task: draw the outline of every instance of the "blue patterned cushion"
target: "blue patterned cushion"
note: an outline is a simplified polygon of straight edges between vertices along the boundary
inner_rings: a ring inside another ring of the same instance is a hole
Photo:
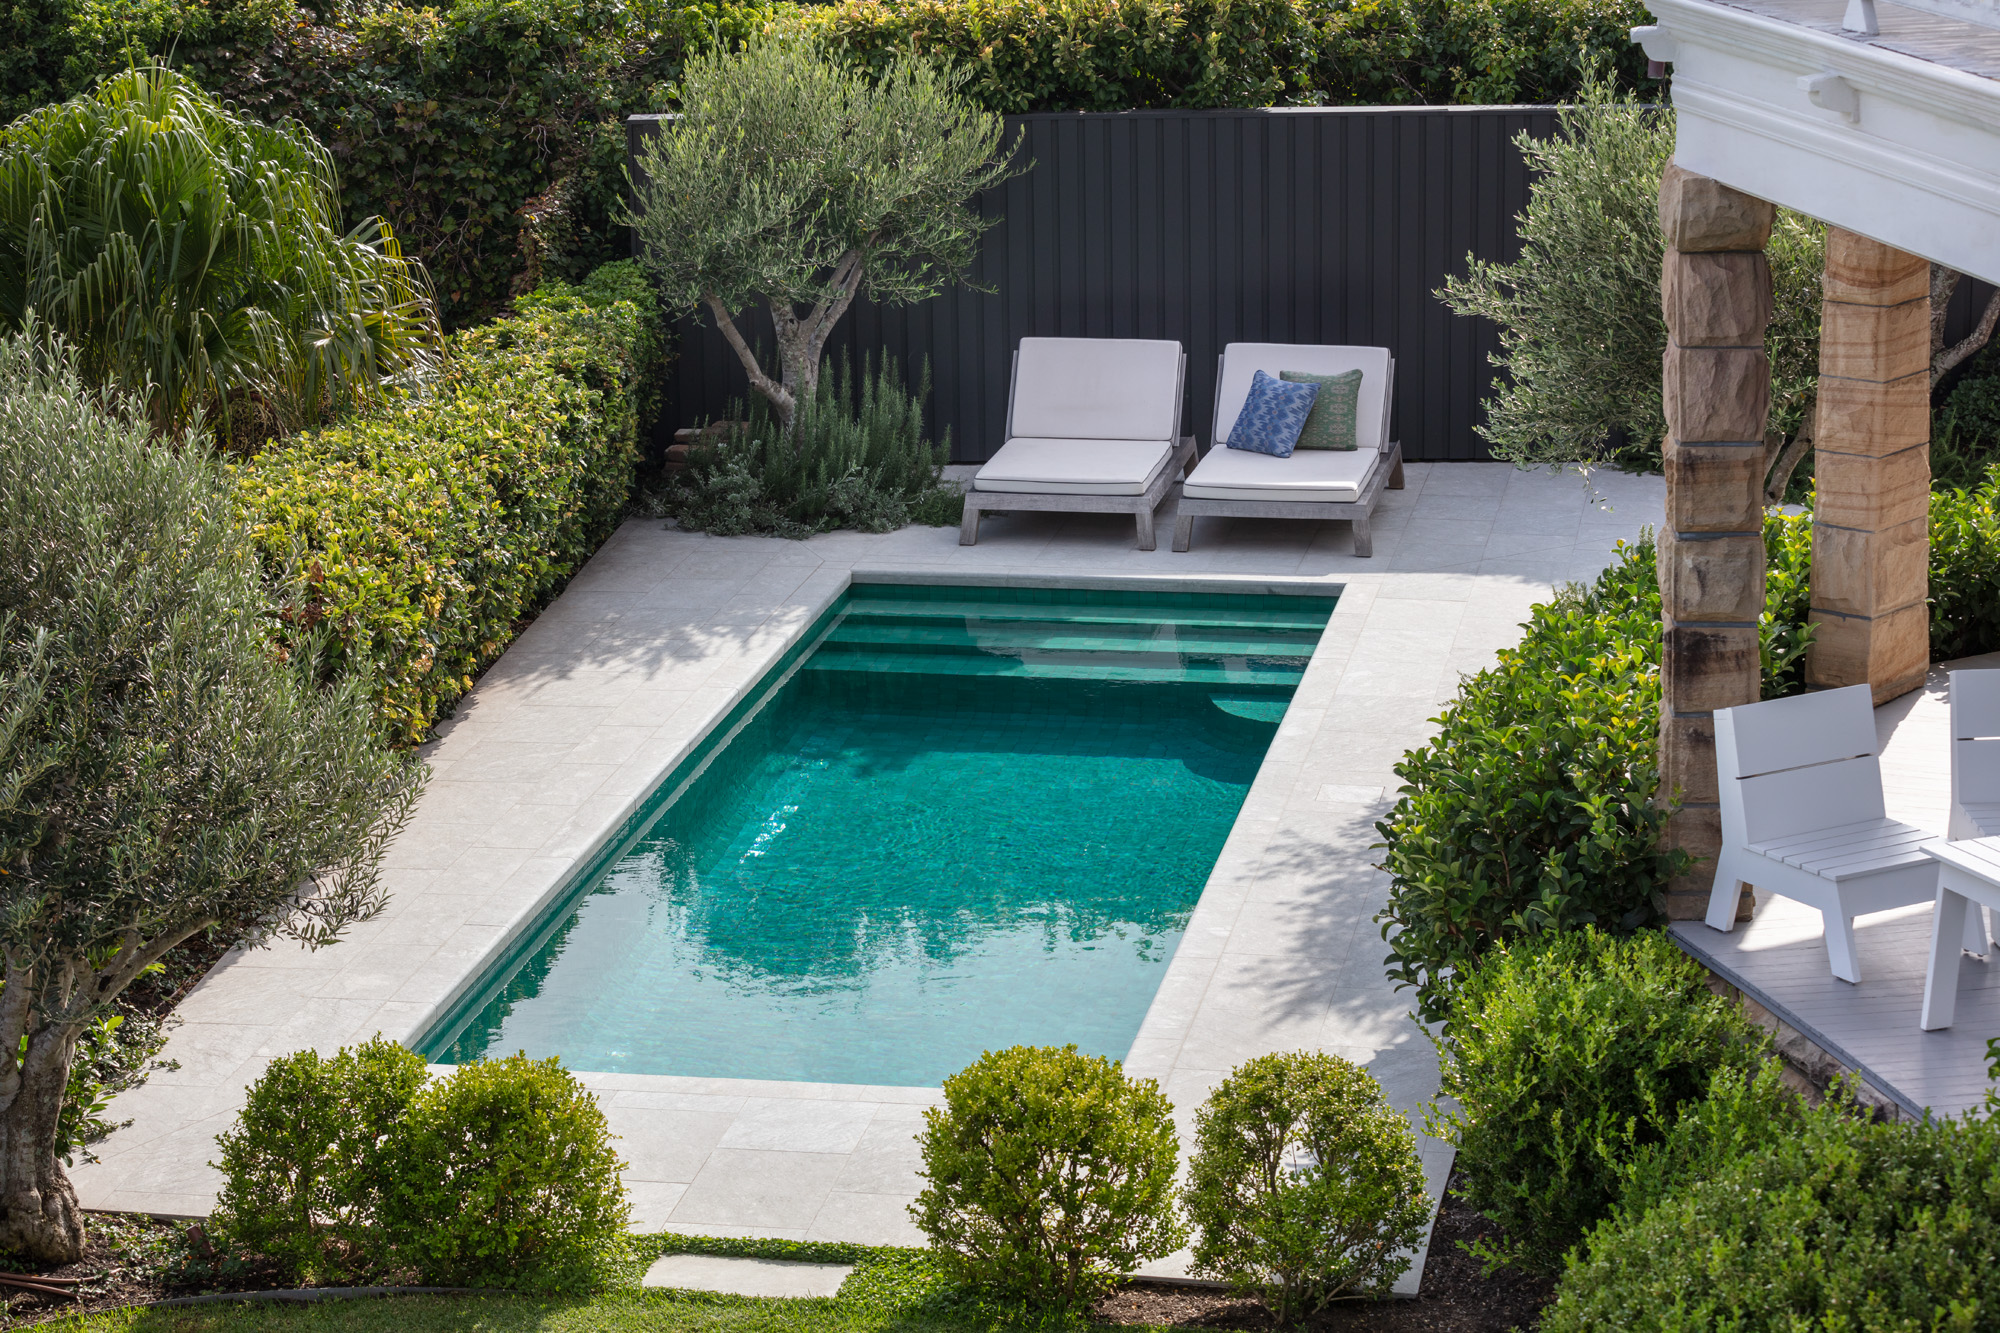
[[[1227,438],[1227,447],[1282,457],[1291,456],[1318,394],[1318,385],[1283,382],[1258,369],[1254,374],[1242,409]]]

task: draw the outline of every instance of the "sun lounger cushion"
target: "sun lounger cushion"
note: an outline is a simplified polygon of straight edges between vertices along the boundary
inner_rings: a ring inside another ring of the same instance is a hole
[[[1255,500],[1285,502],[1353,501],[1357,499],[1371,472],[1383,456],[1373,449],[1299,451],[1284,459],[1230,448],[1212,448],[1182,487],[1185,497],[1224,500]]]
[[[1356,439],[1362,452],[1387,449],[1389,441],[1389,418],[1386,388],[1390,382],[1391,358],[1387,349],[1375,347],[1229,343],[1217,392],[1213,442],[1224,443],[1242,405],[1255,370],[1261,369],[1275,376],[1287,370],[1330,375],[1360,368],[1364,377],[1357,407]]]
[[[1176,341],[1160,340],[1041,338],[1021,338],[1016,363],[1009,438],[1124,440],[1162,441],[1174,436],[1180,404],[1182,350]]]
[[[1318,393],[1317,386],[1287,383],[1258,370],[1255,374],[1242,407],[1232,427],[1227,447],[1282,458],[1291,456]]]
[[[1284,381],[1316,385],[1318,393],[1311,412],[1301,430],[1295,448],[1305,450],[1354,450],[1357,446],[1357,424],[1358,402],[1364,374],[1359,368],[1336,374],[1318,374],[1287,369],[1280,373]]]
[[[974,484],[976,490],[1020,493],[1142,496],[1168,463],[1173,451],[1168,440],[1042,438],[1010,439],[977,473]]]

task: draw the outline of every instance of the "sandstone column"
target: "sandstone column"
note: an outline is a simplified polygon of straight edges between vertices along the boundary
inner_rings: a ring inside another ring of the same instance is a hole
[[[1827,228],[1815,470],[1817,497],[1814,517],[1810,617],[1816,629],[1806,661],[1807,682],[1816,689],[1870,683],[1877,704],[1922,685],[1929,660],[1927,595],[1929,471],[1929,267],[1927,261],[1838,228]]]
[[[1661,287],[1668,342],[1663,371],[1667,513],[1659,541],[1659,576],[1663,599],[1662,711],[1660,723],[1661,799],[1672,804],[1666,840],[1697,858],[1691,870],[1668,885],[1665,908],[1672,919],[1700,918],[1705,912],[1720,836],[1713,711],[1759,699],[1760,667],[1757,622],[1764,600],[1763,506],[1764,440],[1769,403],[1769,363],[1762,339],[1772,310],[1772,284],[1764,251],[1774,220],[1774,206],[1670,163],[1662,182],[1659,213],[1667,244]]]

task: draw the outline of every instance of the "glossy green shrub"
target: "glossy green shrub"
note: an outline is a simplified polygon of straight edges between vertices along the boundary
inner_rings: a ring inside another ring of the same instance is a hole
[[[396,1136],[392,1178],[381,1207],[382,1225],[396,1260],[435,1284],[510,1288],[528,1291],[584,1291],[599,1285],[624,1253],[623,1240],[629,1213],[607,1124],[593,1096],[553,1059],[537,1061],[520,1055],[468,1064],[422,1090],[412,1102]]]
[[[274,1059],[251,1088],[235,1125],[217,1138],[221,1159],[214,1164],[225,1176],[210,1226],[233,1244],[272,1260],[289,1279],[314,1280],[367,1274],[380,1266],[383,1248],[375,1224],[383,1191],[392,1176],[393,1134],[427,1076],[422,1057],[380,1036],[326,1059],[309,1049]]]
[[[1442,1077],[1438,1101],[1429,1114],[1430,1132],[1455,1146],[1460,1195],[1505,1231],[1483,1247],[1485,1257],[1551,1273],[1591,1225],[1609,1215],[1630,1165],[1648,1145],[1662,1142],[1687,1107],[1705,1096],[1721,1071],[1745,1079],[1761,1060],[1761,1035],[1738,1006],[1706,990],[1704,972],[1663,934],[1650,930],[1622,938],[1589,928],[1496,947],[1457,987],[1440,1047]]]
[[[1660,605],[1652,543],[1626,548],[1588,591],[1569,587],[1535,610],[1519,645],[1501,652],[1498,664],[1466,681],[1429,744],[1408,752],[1396,768],[1404,796],[1377,828],[1385,840],[1392,890],[1379,920],[1390,947],[1389,974],[1400,986],[1416,987],[1419,1010],[1428,1022],[1443,1019],[1452,974],[1504,939],[1595,924],[1626,931],[1653,920],[1653,895],[1677,864],[1658,844],[1666,813],[1655,806]]]
[[[1499,941],[1593,924],[1613,932],[1635,929],[1654,919],[1656,895],[1681,861],[1658,844],[1665,813],[1655,805],[1661,633],[1655,550],[1650,539],[1625,547],[1590,588],[1569,587],[1533,610],[1520,643],[1500,653],[1497,665],[1465,680],[1431,743],[1408,752],[1397,766],[1403,796],[1378,828],[1393,885],[1380,916],[1390,978],[1416,990],[1417,1008],[1427,1022],[1444,1019],[1453,975]],[[1760,623],[1764,698],[1797,691],[1801,683],[1810,560],[1810,520],[1772,516],[1766,521],[1767,601]]]
[[[1169,1105],[1153,1080],[1129,1080],[1115,1061],[1081,1054],[1069,1047],[1017,1047],[990,1053],[944,1082],[944,1106],[927,1110],[920,1142],[927,1184],[909,1211],[953,1276],[974,1287],[1039,1306],[1079,1312],[1115,1277],[1177,1249],[1186,1237],[1173,1208],[1178,1142]]]
[[[1261,1295],[1281,1324],[1294,1323],[1341,1297],[1385,1295],[1410,1264],[1407,1254],[1422,1238],[1431,1216],[1425,1181],[1410,1123],[1384,1101],[1380,1087],[1368,1072],[1332,1054],[1302,1051],[1257,1057],[1237,1069],[1217,1087],[1196,1117],[1196,1149],[1190,1163],[1184,1206],[1196,1233],[1191,1271]]]
[[[1581,1333],[1614,1328],[1632,1333],[1688,1333],[1719,1328],[1742,1333],[1987,1329],[2000,1315],[2000,1122],[1972,1118],[1910,1125],[1815,1114],[1800,1129],[1647,1210],[1599,1228],[1563,1277],[1555,1303],[1542,1315],[1542,1333]]]
[[[2000,478],[1991,477],[1972,489],[1932,492],[1930,507],[1930,572],[1931,652],[1933,660],[1945,660],[2000,649],[2000,510]]]
[[[239,494],[256,542],[275,574],[297,561],[304,585],[277,609],[282,623],[301,629],[329,627],[335,638],[330,666],[366,661],[375,667],[385,731],[397,742],[416,743],[508,643],[520,618],[547,601],[614,527],[631,488],[640,407],[653,391],[659,337],[643,280],[629,261],[601,271],[581,289],[557,283],[520,302],[519,315],[451,335],[449,368],[441,381],[342,426],[289,439],[241,466]]]

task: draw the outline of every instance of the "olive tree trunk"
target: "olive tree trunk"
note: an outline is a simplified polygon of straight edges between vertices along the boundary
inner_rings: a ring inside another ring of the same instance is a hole
[[[854,300],[866,255],[859,248],[847,250],[835,266],[827,284],[831,293],[802,316],[789,301],[773,298],[769,303],[777,344],[779,379],[773,380],[766,372],[722,300],[711,293],[702,299],[744,368],[750,386],[769,401],[782,428],[788,435],[793,431],[800,404],[810,401],[816,392],[825,346],[832,332]]]
[[[38,1263],[54,1265],[76,1262],[83,1255],[83,1215],[74,1190],[58,1159],[58,1125],[78,1031],[74,1024],[51,1024],[30,1035],[25,1056],[0,1091],[0,1250],[23,1255]]]

